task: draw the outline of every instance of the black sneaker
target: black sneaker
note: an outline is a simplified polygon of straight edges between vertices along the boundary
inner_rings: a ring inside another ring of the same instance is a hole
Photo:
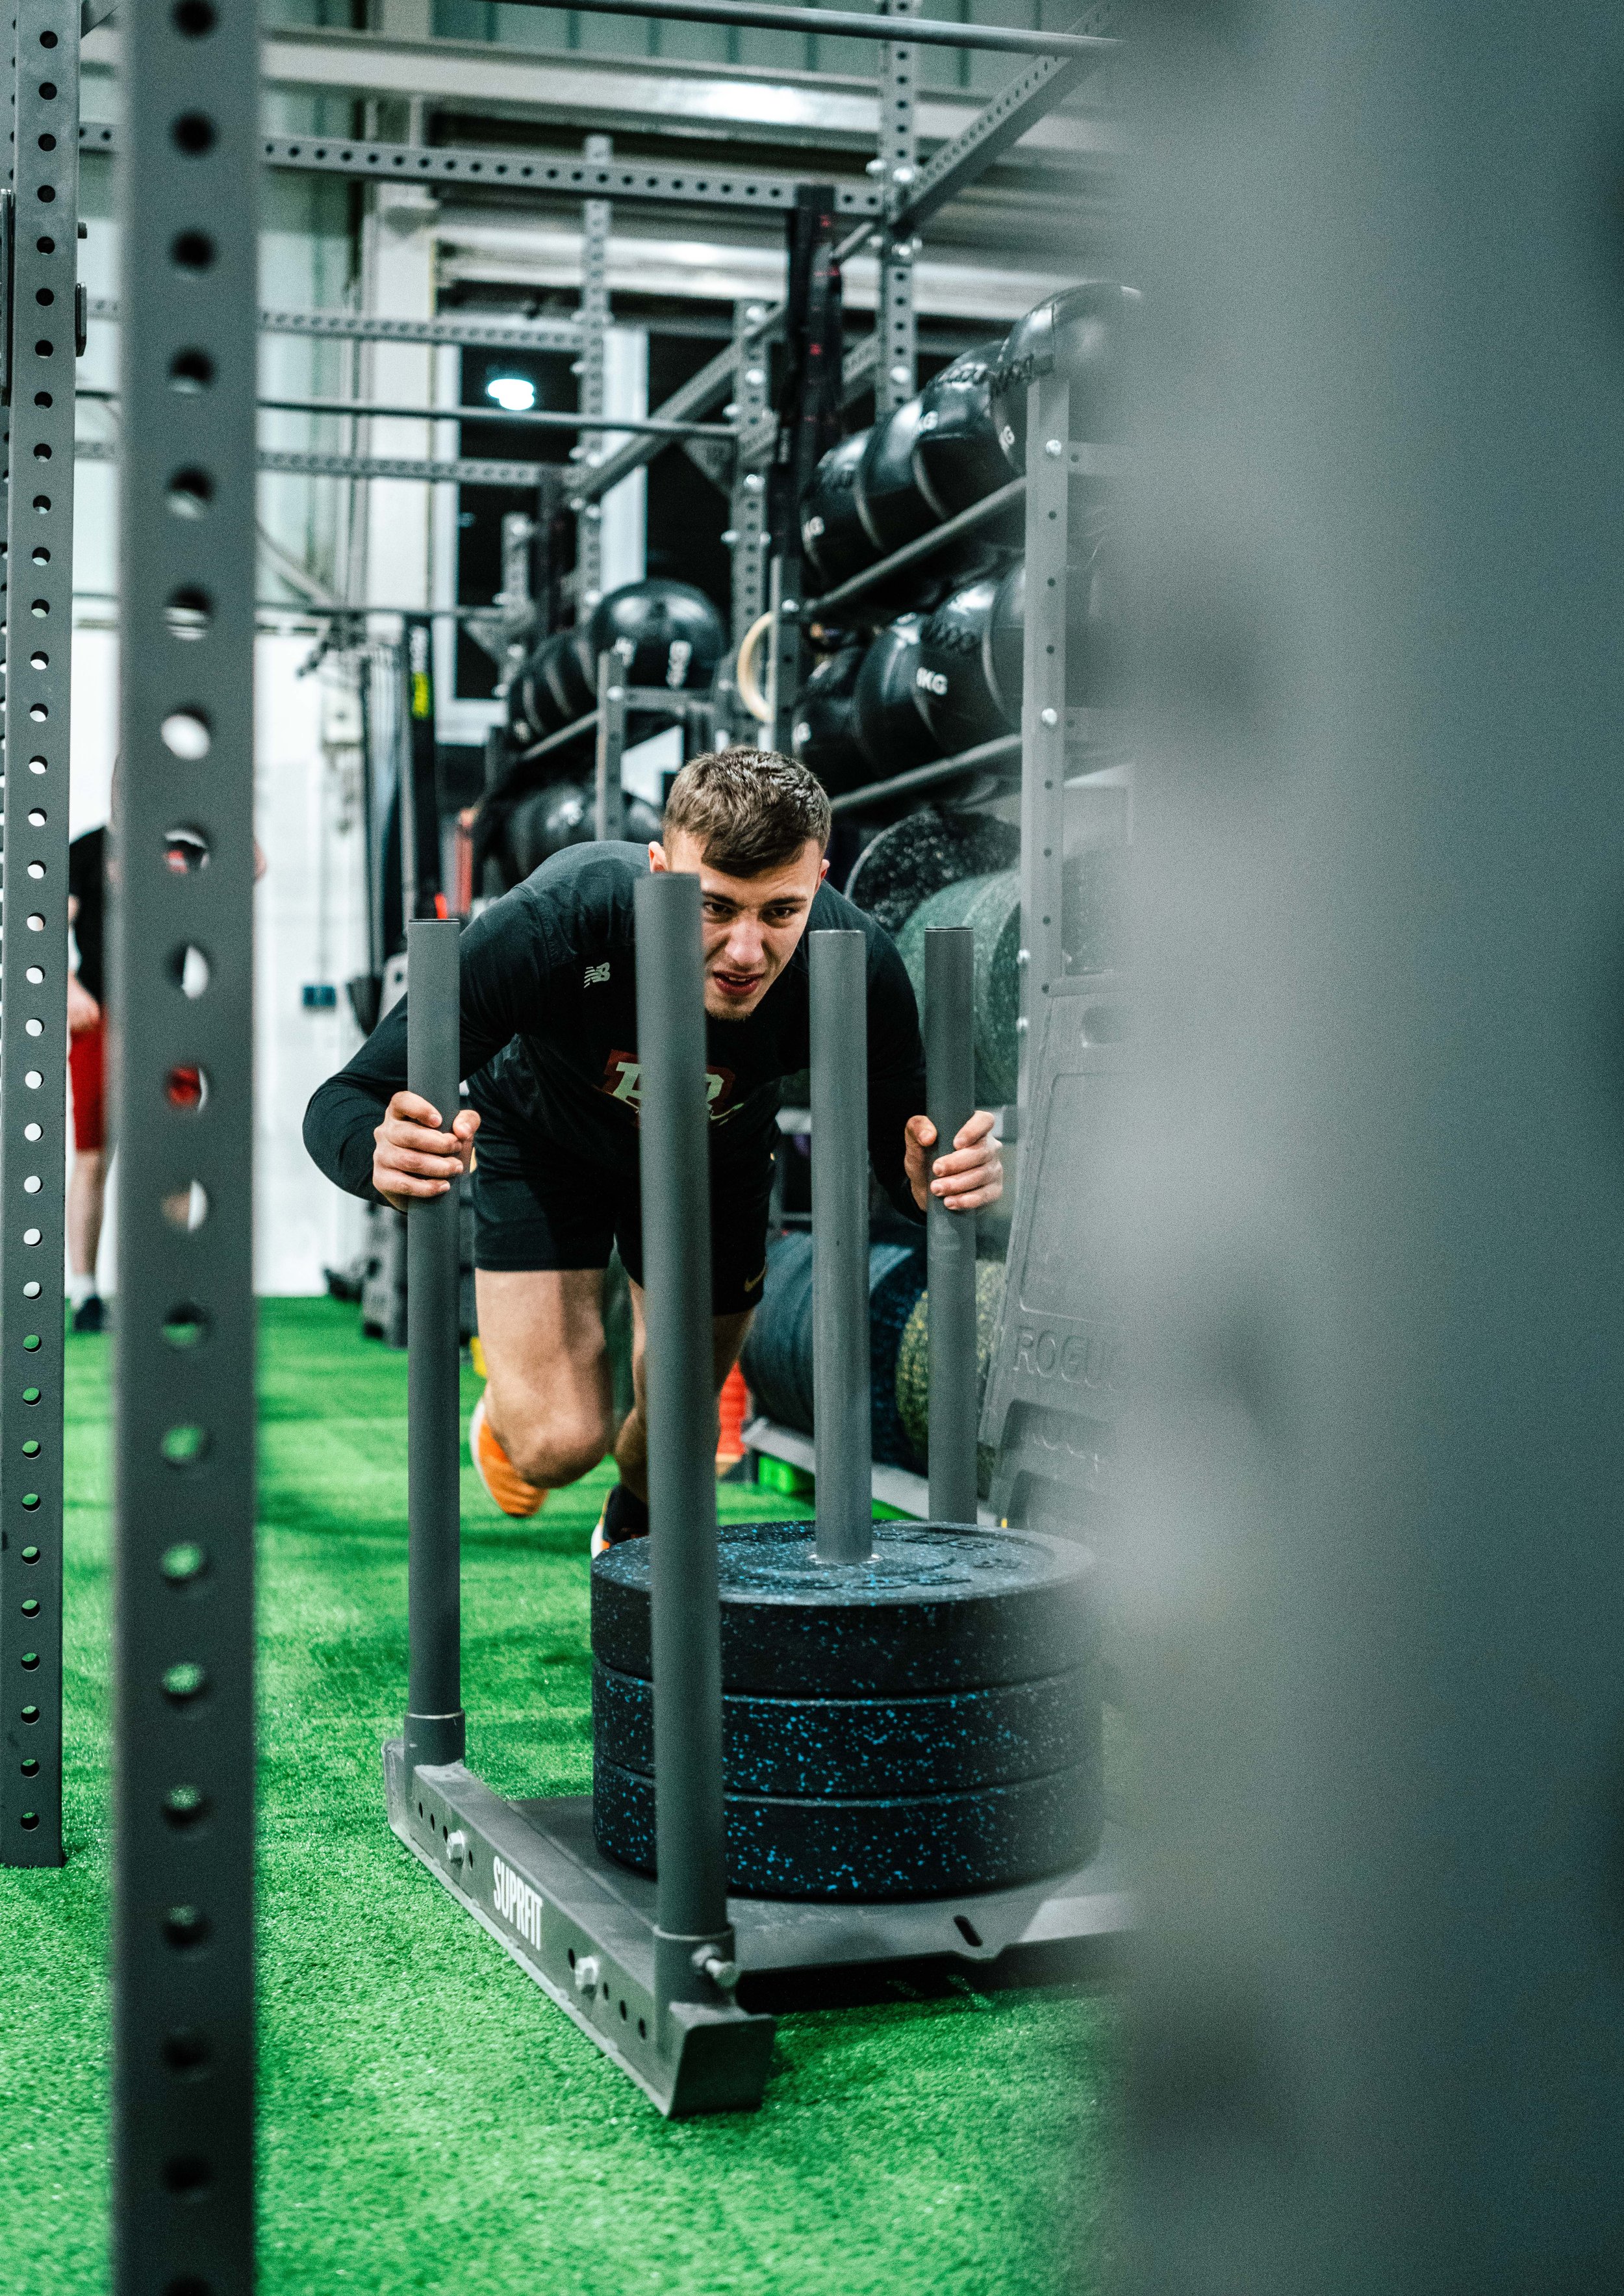
[[[649,1534],[648,1503],[637,1497],[622,1484],[617,1483],[608,1494],[600,1517],[592,1535],[590,1552],[595,1558],[616,1546]]]
[[[76,1334],[102,1333],[107,1327],[109,1319],[105,1304],[100,1297],[93,1293],[74,1309],[71,1328]]]

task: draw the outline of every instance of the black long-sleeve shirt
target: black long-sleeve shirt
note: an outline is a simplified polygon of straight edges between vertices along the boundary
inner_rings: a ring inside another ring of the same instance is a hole
[[[487,1119],[610,1172],[636,1174],[638,1086],[633,888],[648,869],[646,846],[596,842],[563,849],[476,919],[461,936],[461,1068],[472,1103]],[[774,1131],[780,1079],[808,1065],[808,956],[806,936],[748,1018],[706,1021],[712,1165],[743,1167],[765,1154]],[[904,1126],[925,1106],[923,1056],[913,988],[894,944],[875,921],[824,884],[813,899],[808,930],[857,928],[867,939],[868,1124],[874,1172],[898,1210],[920,1218],[904,1172]],[[347,1192],[371,1200],[374,1128],[393,1094],[406,1087],[406,1003],[399,1001],[345,1068],[316,1090],[305,1116],[305,1144],[318,1167]]]

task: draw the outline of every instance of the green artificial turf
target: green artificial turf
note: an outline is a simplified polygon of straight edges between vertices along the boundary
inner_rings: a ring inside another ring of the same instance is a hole
[[[882,1980],[853,2002],[782,2016],[767,2103],[758,2114],[668,2125],[395,1841],[384,1823],[379,1742],[399,1726],[405,1667],[405,1358],[358,1337],[355,1309],[300,1300],[263,1303],[260,1359],[260,2286],[270,2296],[415,2291],[603,2296],[632,2291],[988,2296],[1095,2287],[1103,2274],[1108,2006],[1084,1989],[982,1990],[957,1977],[917,1985]],[[9,2296],[67,2296],[106,2289],[108,1474],[106,1341],[70,1340],[67,1558],[68,1864],[61,1872],[0,1874],[6,1982],[0,2038],[0,2290]],[[464,1679],[472,1761],[501,1792],[581,1792],[590,1785],[586,1545],[605,1470],[521,1523],[501,1517],[464,1469]],[[756,1493],[724,1485],[725,1511],[757,1512]]]

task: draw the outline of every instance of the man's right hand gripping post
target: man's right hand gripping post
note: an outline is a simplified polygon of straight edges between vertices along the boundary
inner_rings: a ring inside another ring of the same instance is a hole
[[[441,1113],[420,1095],[401,1090],[391,1096],[382,1121],[375,1128],[372,1182],[381,1196],[395,1209],[404,1210],[409,1201],[442,1196],[459,1175],[470,1168],[480,1118],[478,1112],[465,1107],[455,1117],[449,1132],[441,1128]]]

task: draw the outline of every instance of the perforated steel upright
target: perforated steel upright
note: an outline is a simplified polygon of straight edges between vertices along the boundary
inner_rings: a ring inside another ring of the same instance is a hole
[[[1066,738],[1066,593],[1070,519],[1069,384],[1062,373],[1049,373],[1031,382],[1027,397],[1026,591],[1021,819],[1021,945],[1020,950],[1019,1106],[1028,1105],[1032,1062],[1052,984],[1062,975],[1062,887]]]
[[[735,451],[730,507],[732,592],[732,643],[736,649],[765,608],[767,595],[766,484],[760,470],[747,465],[742,449]],[[734,422],[741,442],[759,426],[767,411],[768,353],[762,325],[766,308],[758,301],[740,301],[734,309]]]
[[[252,961],[258,28],[250,0],[178,0],[130,10],[120,30],[128,147],[120,175],[123,450],[120,522],[121,785],[117,802],[112,1009],[121,1028],[115,1095],[120,1158],[115,1448],[114,2288],[122,2296],[193,2288],[236,2296],[253,2285],[254,1307],[252,1287]]]
[[[0,944],[4,1023],[0,1064],[0,1668],[4,1702],[0,1788],[0,1859],[13,1865],[61,1864],[62,1418],[69,719],[71,626],[78,20],[76,0],[24,0],[17,10],[12,233],[5,263],[10,280],[8,569],[16,570],[5,594],[8,740],[4,816],[5,892]]]
[[[604,413],[607,333],[611,318],[606,264],[613,208],[609,199],[595,198],[583,203],[582,290],[579,317],[581,342],[578,411],[597,417]],[[602,511],[599,500],[582,500],[578,505],[577,594],[582,619],[602,594]],[[587,135],[584,147],[588,160],[607,161],[612,155],[612,141],[607,135]],[[596,434],[583,442],[582,462],[592,470],[603,461],[603,436]]]
[[[894,42],[882,47],[880,80],[879,174],[884,196],[886,221],[880,238],[880,293],[875,324],[881,333],[875,382],[876,410],[882,415],[906,403],[915,392],[917,354],[912,226],[900,219],[909,202],[916,174],[915,83],[916,50],[911,43]],[[879,0],[880,14],[909,18],[918,14],[919,0]]]

